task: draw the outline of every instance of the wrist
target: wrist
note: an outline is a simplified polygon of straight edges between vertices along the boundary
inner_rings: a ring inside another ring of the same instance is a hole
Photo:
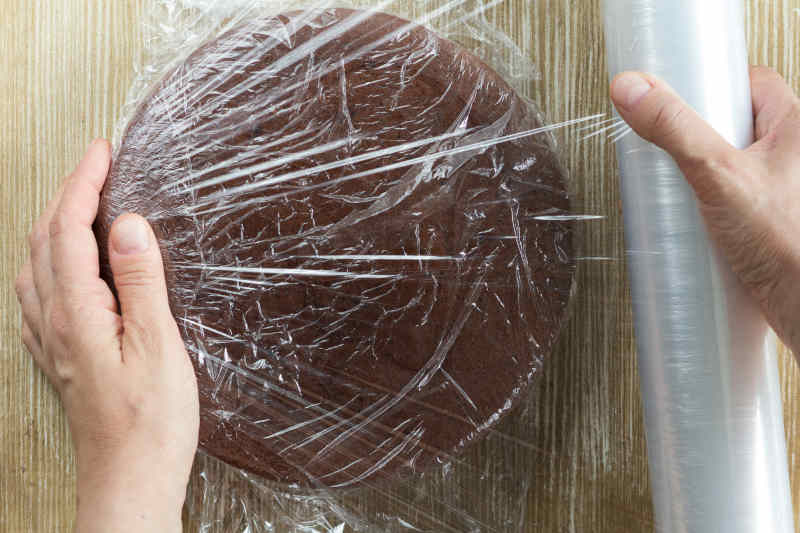
[[[112,459],[90,458],[79,458],[77,466],[77,506],[76,533],[90,533],[112,531],[120,533],[148,531],[170,533],[182,531],[181,515],[186,491],[187,480],[167,469],[162,468],[142,457],[125,457],[123,453]]]

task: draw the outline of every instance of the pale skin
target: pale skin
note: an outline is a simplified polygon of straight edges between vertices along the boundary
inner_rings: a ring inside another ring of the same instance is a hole
[[[80,533],[109,532],[181,532],[181,512],[198,438],[199,412],[197,387],[193,369],[168,305],[161,258],[156,239],[146,222],[136,215],[124,215],[115,221],[110,240],[110,258],[118,300],[99,276],[98,249],[91,227],[111,159],[110,145],[100,139],[93,143],[33,228],[29,238],[31,253],[17,280],[16,287],[23,314],[22,336],[27,348],[59,394],[67,417],[77,462],[77,517],[74,531]]]
[[[161,258],[155,236],[145,220],[133,214],[121,215],[112,228],[109,253],[118,299],[99,276],[98,249],[91,227],[111,159],[109,143],[98,139],[91,147],[32,229],[29,240],[31,253],[17,280],[16,289],[22,309],[22,337],[33,358],[59,394],[68,420],[77,462],[77,533],[160,531],[181,531],[181,511],[198,437],[199,412],[197,386],[190,361],[169,308]],[[736,150],[721,138],[662,81],[640,72],[621,75],[612,82],[611,95],[622,117],[641,135],[672,155],[697,193],[710,233],[746,287],[751,291],[774,329],[795,354],[800,354],[800,233],[800,101],[780,76],[768,69],[754,68],[751,73],[757,142],[745,151]]]

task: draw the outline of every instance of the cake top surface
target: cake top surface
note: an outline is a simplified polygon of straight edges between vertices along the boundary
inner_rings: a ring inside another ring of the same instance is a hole
[[[162,79],[139,106],[119,146],[103,193],[96,229],[102,251],[113,219],[124,211],[137,211],[150,221],[158,235],[166,267],[171,307],[196,368],[201,398],[201,447],[227,462],[281,483],[310,487],[343,487],[402,477],[454,459],[463,448],[487,432],[527,390],[558,337],[571,290],[574,268],[570,223],[560,216],[570,211],[566,181],[549,136],[531,133],[543,126],[537,112],[476,56],[422,27],[383,13],[335,9],[293,12],[245,22],[197,50]]]

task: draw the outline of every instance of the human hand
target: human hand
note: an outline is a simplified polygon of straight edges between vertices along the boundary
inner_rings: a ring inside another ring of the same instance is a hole
[[[746,150],[737,150],[726,141],[661,80],[647,74],[624,73],[615,78],[611,87],[612,98],[621,116],[643,138],[662,148],[672,156],[695,191],[710,234],[730,263],[734,272],[757,300],[769,323],[795,355],[800,359],[800,100],[778,74],[768,68],[754,67],[751,71],[754,116],[756,123],[756,142]]]
[[[31,256],[18,277],[16,287],[23,314],[22,335],[27,348],[59,394],[66,414],[76,455],[78,503],[76,532],[181,531],[181,509],[198,439],[199,412],[197,386],[194,371],[169,308],[161,256],[154,234],[143,218],[128,214],[118,218],[111,229],[109,257],[119,301],[99,275],[98,248],[92,229],[101,190],[110,166],[110,147],[106,141],[94,141],[83,159],[35,225],[29,239]]]

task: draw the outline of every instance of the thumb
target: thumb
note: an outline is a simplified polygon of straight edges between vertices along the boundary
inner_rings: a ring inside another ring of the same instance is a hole
[[[152,229],[143,217],[129,213],[118,217],[112,225],[109,237],[109,259],[124,325],[131,324],[136,328],[144,328],[145,332],[158,333],[167,319],[172,320],[169,307],[163,265],[159,247]]]
[[[666,83],[653,76],[636,72],[627,72],[619,75],[612,81],[611,96],[620,115],[640,137],[660,147],[671,155],[700,196],[702,190],[714,189],[723,183],[698,183],[699,179],[712,182],[723,178],[716,172],[697,172],[711,169],[735,157],[739,152],[704,120]]]

